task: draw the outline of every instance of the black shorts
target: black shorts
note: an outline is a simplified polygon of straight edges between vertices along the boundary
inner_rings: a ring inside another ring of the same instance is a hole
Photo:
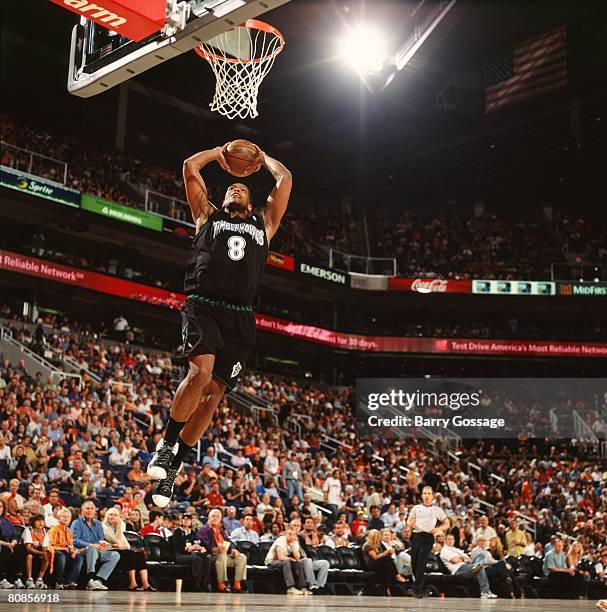
[[[212,375],[229,389],[233,387],[255,343],[256,335],[256,324],[254,314],[249,311],[241,311],[221,305],[188,298],[185,302],[182,311],[182,335],[185,357],[189,359],[194,356],[204,354],[215,354],[215,362]]]

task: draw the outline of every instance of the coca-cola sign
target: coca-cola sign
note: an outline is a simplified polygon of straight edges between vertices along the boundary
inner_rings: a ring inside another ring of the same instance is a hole
[[[389,278],[389,290],[398,291],[415,291],[421,293],[451,293],[455,292],[464,293],[471,293],[472,287],[472,280],[429,279],[425,278],[409,279],[403,278]]]

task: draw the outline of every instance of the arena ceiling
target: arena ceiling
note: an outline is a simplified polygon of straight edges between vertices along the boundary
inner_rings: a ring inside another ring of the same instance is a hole
[[[578,2],[562,1],[493,2],[461,1],[405,70],[382,93],[370,93],[340,61],[331,57],[342,24],[364,11],[365,18],[383,24],[395,38],[402,34],[415,3],[377,1],[365,3],[312,0],[293,0],[264,17],[284,32],[288,45],[261,88],[259,118],[238,124],[212,116],[202,121],[143,96],[131,95],[127,149],[137,156],[150,156],[175,168],[190,151],[237,137],[249,137],[293,167],[301,195],[330,191],[362,197],[379,196],[390,201],[395,193],[412,201],[432,199],[455,200],[464,195],[481,198],[500,193],[517,181],[541,192],[549,199],[563,193],[563,183],[587,183],[594,176],[592,159],[604,151],[607,120],[607,5],[599,0]],[[43,0],[24,5],[25,20],[14,21],[3,15],[3,51],[2,82],[4,111],[28,113],[34,121],[55,120],[87,138],[110,139],[116,115],[117,94],[114,90],[90,100],[74,99],[65,90],[70,28],[75,21],[72,15]],[[567,93],[484,117],[481,59],[487,54],[546,31],[567,22],[579,53]],[[137,77],[137,84],[206,109],[214,84],[210,69],[192,52]],[[581,145],[571,140],[570,98],[580,96],[585,128]],[[44,90],[44,104],[40,109],[39,99]]]

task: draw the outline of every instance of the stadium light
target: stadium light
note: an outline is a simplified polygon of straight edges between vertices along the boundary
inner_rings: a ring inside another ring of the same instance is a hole
[[[386,36],[380,29],[374,26],[365,24],[359,24],[347,28],[338,44],[338,56],[347,63],[361,76],[367,75],[381,70],[389,55],[386,43]]]

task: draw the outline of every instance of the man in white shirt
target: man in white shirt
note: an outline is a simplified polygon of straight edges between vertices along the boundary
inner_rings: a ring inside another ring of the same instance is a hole
[[[267,554],[265,560],[265,564],[270,567],[277,567],[281,569],[286,586],[288,595],[304,595],[311,594],[311,591],[305,588],[305,579],[303,563],[298,539],[296,531],[291,527],[287,527],[285,531],[285,535],[279,537],[274,541]]]
[[[440,558],[449,570],[452,575],[467,577],[475,576],[479,584],[482,599],[494,599],[498,597],[490,591],[488,578],[483,566],[485,559],[485,553],[480,553],[472,559],[460,549],[455,547],[455,539],[452,534],[448,534],[445,539],[445,543],[440,554]]]
[[[425,486],[422,491],[422,504],[418,504],[413,507],[406,524],[413,530],[412,539],[412,547],[410,553],[415,586],[407,591],[408,595],[420,598],[424,596],[425,570],[434,542],[435,536],[438,532],[444,533],[450,528],[450,522],[443,510],[434,504],[434,492],[431,486]],[[440,526],[436,525],[440,520]]]
[[[337,513],[342,504],[342,484],[340,480],[340,471],[336,469],[332,471],[332,476],[327,478],[324,483],[322,489],[325,501],[328,507],[333,513],[333,517],[337,518]]]
[[[477,543],[480,537],[482,536],[486,538],[487,542],[490,542],[492,538],[497,536],[495,529],[489,525],[489,520],[487,516],[483,515],[480,519],[479,523],[480,523],[479,527],[476,529],[474,537],[474,543]]]

